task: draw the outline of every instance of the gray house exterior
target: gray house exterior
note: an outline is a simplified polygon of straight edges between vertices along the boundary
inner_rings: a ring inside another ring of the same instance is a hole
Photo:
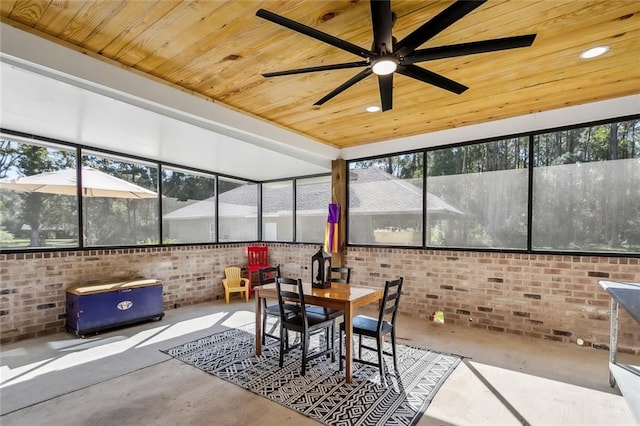
[[[376,167],[349,170],[349,241],[354,243],[422,245],[423,209],[421,180],[407,180],[399,179]],[[219,212],[220,220],[220,242],[257,240],[257,187],[245,185],[220,194]],[[317,243],[323,241],[332,184],[326,180],[296,186],[296,241]],[[163,215],[165,227],[165,236],[178,242],[189,242],[202,241],[203,235],[208,235],[211,242],[215,241],[215,196],[188,205]],[[291,187],[269,189],[268,196],[263,197],[262,210],[264,241],[292,241],[292,192]],[[446,220],[466,216],[463,212],[431,193],[427,193],[427,211],[431,218]]]

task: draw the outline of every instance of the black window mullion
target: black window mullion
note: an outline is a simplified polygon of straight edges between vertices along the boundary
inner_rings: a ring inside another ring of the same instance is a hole
[[[163,202],[162,198],[163,182],[162,176],[163,172],[163,167],[160,162],[157,166],[158,180],[157,184],[158,202],[157,206],[158,210],[158,222],[159,240],[159,244],[162,245],[164,244],[163,231]]]
[[[258,198],[258,215],[257,219],[258,233],[258,241],[263,241],[262,227],[262,223],[263,209],[262,210],[263,202],[263,198],[262,183],[257,184]]]
[[[532,133],[528,138],[529,144],[528,151],[529,155],[528,162],[528,203],[527,234],[527,252],[532,252],[532,239],[533,219],[532,215],[533,211],[533,200],[534,156],[534,137]]]
[[[84,201],[82,195],[82,149],[78,146],[76,149],[76,171],[77,193],[78,221],[78,245],[79,249],[84,249]]]
[[[428,167],[427,166],[427,151],[422,151],[423,159],[423,196],[422,219],[422,247],[425,248],[428,246],[427,239],[427,230],[428,226],[427,219],[427,195],[428,191],[427,186],[428,185],[427,178]]]
[[[292,241],[297,243],[297,185],[297,179],[293,178],[292,181],[292,194],[293,198],[292,202]]]
[[[215,233],[215,243],[220,243],[219,236],[219,176],[216,175],[214,182],[214,195],[215,203],[214,207],[215,215],[214,225]]]

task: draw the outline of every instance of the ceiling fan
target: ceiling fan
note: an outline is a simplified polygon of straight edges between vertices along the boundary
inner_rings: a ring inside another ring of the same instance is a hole
[[[272,77],[331,70],[365,67],[364,69],[319,100],[313,105],[321,105],[371,74],[376,74],[378,78],[382,111],[392,110],[393,73],[398,73],[441,88],[457,94],[464,92],[469,87],[416,65],[418,62],[531,46],[537,34],[532,34],[419,49],[421,45],[483,4],[487,0],[475,1],[464,1],[458,0],[398,42],[392,35],[392,28],[395,21],[395,14],[391,9],[390,0],[370,0],[373,34],[373,44],[370,50],[263,9],[257,10],[257,16],[364,58],[360,61],[326,65],[266,73],[261,74],[265,77]]]

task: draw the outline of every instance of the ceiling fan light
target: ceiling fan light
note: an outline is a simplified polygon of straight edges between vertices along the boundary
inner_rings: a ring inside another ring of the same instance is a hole
[[[397,68],[398,63],[396,59],[390,56],[385,56],[377,59],[373,61],[372,66],[372,70],[374,74],[379,75],[387,75],[393,73]]]
[[[580,54],[580,58],[585,59],[587,59],[594,58],[603,54],[607,52],[610,49],[606,46],[598,46],[589,49],[585,51]]]

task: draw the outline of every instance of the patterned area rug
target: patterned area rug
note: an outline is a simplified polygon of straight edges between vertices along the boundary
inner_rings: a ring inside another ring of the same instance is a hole
[[[173,357],[328,425],[415,425],[425,411],[440,387],[459,363],[460,357],[397,344],[399,373],[393,372],[393,363],[391,357],[385,357],[387,387],[382,385],[378,368],[354,363],[353,380],[350,384],[344,381],[344,372],[338,372],[338,361],[332,363],[323,356],[308,362],[306,376],[300,376],[301,351],[295,350],[286,355],[283,369],[278,367],[279,347],[278,341],[268,338],[261,356],[254,356],[254,339],[253,328],[228,330],[163,351]],[[320,339],[316,339],[310,346],[320,345]],[[363,355],[368,352],[375,358],[375,352],[364,350]]]

